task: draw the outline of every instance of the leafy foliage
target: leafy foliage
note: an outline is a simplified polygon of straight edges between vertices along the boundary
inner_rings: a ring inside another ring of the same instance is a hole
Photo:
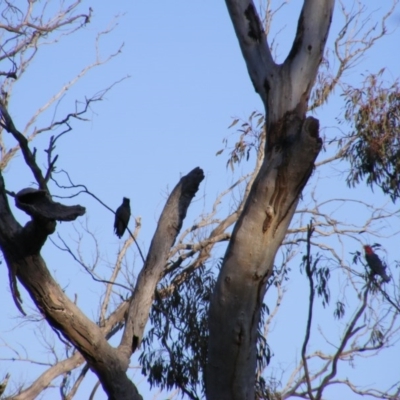
[[[316,279],[316,287],[317,293],[319,297],[322,297],[322,303],[324,307],[329,304],[330,296],[330,292],[328,284],[330,276],[330,271],[328,267],[322,267],[320,268],[314,270],[314,271]],[[320,259],[317,256],[318,260]],[[316,267],[316,262],[315,265]]]
[[[227,164],[233,172],[235,164],[239,164],[244,159],[248,160],[252,150],[258,151],[264,136],[265,128],[264,130],[265,123],[265,119],[263,114],[257,111],[253,111],[250,115],[247,121],[240,120],[239,118],[235,118],[227,129],[234,128],[239,122],[240,124],[235,133],[239,134],[239,137],[229,155]],[[222,140],[226,148],[228,145],[228,139]],[[215,154],[217,155],[221,154],[225,149],[221,149]]]
[[[389,195],[393,201],[400,197],[400,89],[399,82],[395,82],[386,89],[378,78],[382,71],[376,75],[371,75],[367,77],[361,89],[349,88],[345,94],[347,100],[346,104],[345,119],[353,125],[353,130],[347,139],[349,144],[345,151],[345,156],[350,162],[351,168],[347,180],[349,186],[354,186],[365,178],[368,185],[376,185],[382,189],[384,193]]]
[[[318,296],[322,298],[322,303],[323,307],[328,306],[330,299],[330,292],[328,284],[330,277],[330,271],[329,267],[319,267],[318,265],[322,257],[317,253],[315,259],[311,254],[307,254],[302,257],[302,261],[300,267],[300,271],[304,270],[312,276],[313,280],[315,279],[314,288]],[[309,263],[309,271],[307,271],[307,263]]]
[[[334,311],[334,317],[337,319],[342,319],[345,314],[345,305],[343,302],[339,301],[336,302],[336,307]]]
[[[175,287],[171,295],[164,298],[157,295],[150,316],[152,326],[143,341],[143,352],[140,357],[142,368],[142,374],[147,375],[150,386],[158,386],[162,389],[178,388],[193,400],[203,397],[197,394],[200,385],[200,391],[204,394],[203,376],[202,372],[206,363],[206,355],[208,340],[208,324],[207,324],[209,300],[215,282],[214,273],[203,265],[197,269],[184,281],[180,287]],[[163,287],[159,288],[159,293],[168,286],[168,282],[163,282]]]
[[[267,382],[263,377],[261,377],[257,380],[256,385],[256,400],[282,400],[282,396],[281,395],[277,389],[278,389],[280,383],[273,379],[269,379]]]
[[[215,275],[211,268],[202,265],[191,274],[179,287],[175,287],[171,295],[162,298],[159,294],[168,288],[174,277],[169,277],[158,290],[150,316],[152,327],[143,340],[143,351],[139,359],[142,366],[142,373],[146,375],[151,386],[158,386],[162,389],[178,388],[191,399],[199,399],[204,397],[204,391],[203,372],[206,364],[208,339],[208,328],[207,321],[208,317],[209,301],[215,282]],[[262,330],[269,312],[267,305],[263,304],[261,308],[261,316],[258,330],[257,353],[257,369],[262,370],[269,364],[271,357],[271,351]],[[265,385],[262,376],[257,381],[258,393],[265,393],[269,390]],[[273,276],[270,279],[272,284],[277,278]],[[221,259],[216,267],[220,268]]]
[[[270,361],[272,356],[270,348],[264,335],[262,330],[265,324],[266,318],[269,313],[269,308],[264,302],[261,307],[261,316],[258,328],[257,352],[257,370],[262,370],[268,365]],[[256,383],[259,384],[259,382]]]
[[[372,330],[371,335],[371,339],[370,337],[371,342],[374,346],[378,346],[382,345],[384,338],[384,336],[382,332],[379,328],[379,326],[376,327],[376,328]]]

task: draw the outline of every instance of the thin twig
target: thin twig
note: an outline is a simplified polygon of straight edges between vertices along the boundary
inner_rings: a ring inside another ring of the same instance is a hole
[[[312,260],[311,251],[311,238],[314,230],[313,226],[312,221],[308,224],[307,237],[307,251],[305,263],[305,269],[307,277],[309,281],[310,292],[309,299],[309,306],[307,323],[305,336],[303,344],[301,353],[303,362],[304,370],[307,386],[307,390],[310,400],[314,400],[310,378],[307,360],[306,355],[307,347],[310,336],[311,326],[312,322],[313,310],[315,291],[314,287],[313,276],[314,268],[311,267]]]

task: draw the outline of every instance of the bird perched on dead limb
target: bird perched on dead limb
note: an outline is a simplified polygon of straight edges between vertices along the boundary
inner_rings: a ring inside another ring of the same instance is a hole
[[[382,262],[377,254],[375,254],[371,246],[367,245],[364,246],[365,253],[365,257],[366,261],[372,272],[372,275],[378,275],[382,277],[383,281],[387,283],[388,282],[390,281],[390,277],[386,274],[385,269],[386,271],[386,267]]]
[[[128,225],[131,213],[130,208],[130,201],[129,199],[124,197],[122,205],[116,210],[115,217],[114,230],[116,235],[120,238],[122,237]]]

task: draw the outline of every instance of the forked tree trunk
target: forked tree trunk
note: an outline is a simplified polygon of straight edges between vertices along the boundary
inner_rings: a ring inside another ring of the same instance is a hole
[[[282,65],[275,64],[270,53],[265,35],[253,2],[248,0],[226,0],[228,8],[250,76],[256,91],[260,94],[265,106],[267,139],[263,164],[255,180],[243,211],[235,227],[227,250],[210,305],[209,326],[210,330],[208,363],[205,380],[207,398],[216,400],[255,399],[256,341],[261,307],[265,293],[266,283],[271,274],[275,255],[285,235],[297,205],[299,197],[313,170],[315,160],[321,148],[318,120],[306,116],[308,100],[323,54],[333,12],[334,0],[305,0],[299,19],[296,36],[290,54]]]

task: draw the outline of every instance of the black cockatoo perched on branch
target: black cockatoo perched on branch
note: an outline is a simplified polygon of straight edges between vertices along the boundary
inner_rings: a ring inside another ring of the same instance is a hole
[[[386,267],[382,262],[377,254],[375,254],[371,246],[367,245],[364,246],[365,254],[365,258],[367,262],[367,263],[371,270],[373,275],[377,275],[381,276],[384,282],[388,282],[390,281],[390,277],[386,274],[385,269],[386,271]]]
[[[115,217],[114,230],[116,235],[120,238],[122,237],[128,225],[131,213],[130,208],[130,201],[129,199],[124,197],[122,205],[116,210]]]

